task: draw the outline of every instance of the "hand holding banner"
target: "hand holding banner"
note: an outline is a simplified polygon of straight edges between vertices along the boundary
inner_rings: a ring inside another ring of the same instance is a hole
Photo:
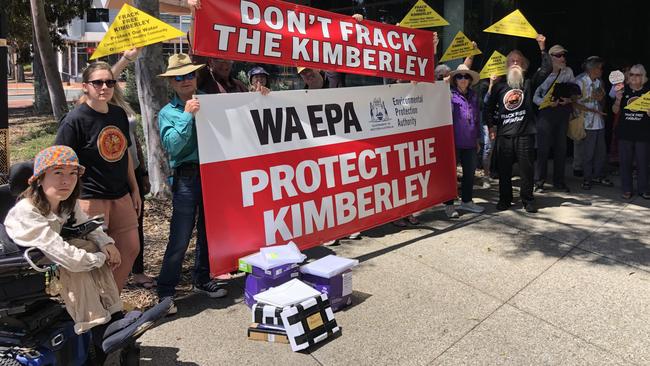
[[[439,61],[442,62],[455,59],[462,58],[475,55],[482,53],[468,37],[461,31],[459,31],[452,41],[450,45],[442,57]]]
[[[373,76],[420,81],[434,81],[434,66],[433,33],[369,21],[358,22],[351,17],[276,0],[221,0],[205,2],[195,16],[194,51],[198,55],[244,61],[304,67]]]
[[[449,23],[432,8],[423,0],[419,0],[411,9],[399,24],[404,27],[413,28],[425,28],[450,25]]]
[[[529,38],[537,38],[538,33],[519,10],[516,10],[503,18],[499,21],[491,26],[485,29],[484,32],[495,33],[515,36]]]
[[[507,74],[507,61],[506,56],[495,50],[483,68],[480,72],[480,79],[489,78],[492,76],[499,76]]]
[[[138,9],[126,4],[124,4],[102,40],[90,58],[90,60],[131,49],[145,46],[174,38],[184,37],[185,33]]]

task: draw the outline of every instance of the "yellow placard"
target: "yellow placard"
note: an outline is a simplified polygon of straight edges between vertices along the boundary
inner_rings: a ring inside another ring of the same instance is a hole
[[[440,59],[439,62],[444,62],[450,60],[476,55],[482,53],[479,49],[474,47],[471,40],[461,31],[459,31],[454,38],[448,48]]]
[[[649,110],[650,110],[650,92],[648,92],[637,98],[628,103],[626,107],[624,108],[626,109],[634,111],[641,111],[645,112]]]
[[[489,78],[492,76],[499,76],[507,74],[507,59],[504,55],[495,50],[480,72],[480,79]]]
[[[415,28],[424,28],[449,25],[449,23],[433,9],[423,0],[418,0],[418,1],[399,24],[404,27]]]
[[[523,15],[520,10],[516,10],[511,13],[483,31],[486,32],[495,33],[515,36],[535,39],[538,34],[534,28]]]
[[[127,4],[124,4],[102,40],[95,51],[90,58],[91,60],[108,55],[117,53],[137,47],[141,47],[179,37],[184,37],[185,33],[170,25],[142,11]]]
[[[539,106],[539,110],[541,110],[547,108],[551,105],[552,101],[552,95],[554,91],[554,88],[557,82],[557,80],[553,82],[553,83],[544,97],[543,101],[542,102]]]

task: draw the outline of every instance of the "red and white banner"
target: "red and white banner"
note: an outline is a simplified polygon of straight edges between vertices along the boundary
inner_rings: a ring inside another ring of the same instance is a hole
[[[256,251],[261,247],[293,241],[303,249],[386,223],[456,197],[456,174],[449,86],[445,83],[409,83],[386,86],[355,87],[332,90],[303,90],[272,92],[266,96],[256,93],[198,95],[201,106],[196,118],[211,273],[219,274],[236,269],[238,258]]]
[[[422,81],[434,81],[434,65],[433,32],[399,27],[366,20],[357,23],[352,17],[276,0],[203,0],[201,9],[196,12],[193,51],[199,55],[243,61],[292,66],[301,66],[333,71],[399,79]]]

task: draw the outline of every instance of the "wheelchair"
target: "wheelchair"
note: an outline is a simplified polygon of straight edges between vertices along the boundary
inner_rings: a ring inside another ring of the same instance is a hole
[[[36,366],[127,365],[139,365],[139,350],[134,342],[106,357],[98,357],[91,338],[91,331],[78,335],[73,331],[74,323],[66,311],[64,304],[46,293],[46,283],[51,267],[40,265],[46,257],[40,252],[32,248],[26,250],[18,246],[8,237],[3,224],[0,224],[0,366],[17,366],[21,365]],[[27,185],[26,181],[17,182],[10,179],[10,183],[0,186],[0,191],[21,192]],[[15,203],[15,195],[2,194],[2,199],[13,199],[13,202],[0,202],[5,208],[10,207]],[[0,213],[0,223],[4,222],[8,209]],[[102,223],[92,222],[95,228]]]

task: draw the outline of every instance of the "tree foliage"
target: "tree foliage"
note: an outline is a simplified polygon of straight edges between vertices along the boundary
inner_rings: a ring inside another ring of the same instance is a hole
[[[30,7],[30,2],[25,0],[4,0],[2,5],[7,7],[7,11],[9,15],[9,31],[8,38],[10,43],[17,51],[19,64],[25,64],[32,61],[33,26]],[[85,12],[91,8],[92,0],[45,0],[44,3],[46,18],[49,24],[49,28],[50,38],[54,46],[60,49],[65,46],[64,36],[67,35],[66,28],[74,18],[78,17],[82,18]]]

